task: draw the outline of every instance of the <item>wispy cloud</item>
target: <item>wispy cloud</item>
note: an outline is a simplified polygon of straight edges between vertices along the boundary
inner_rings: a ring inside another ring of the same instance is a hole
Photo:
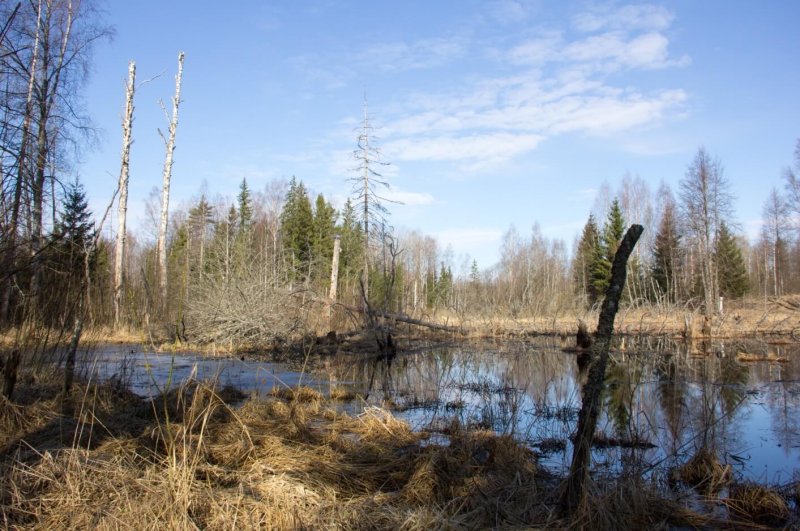
[[[390,201],[401,203],[407,206],[420,206],[432,204],[434,202],[434,198],[431,194],[408,191],[393,187],[390,189],[381,193],[381,196]]]
[[[385,151],[392,160],[452,161],[476,172],[489,170],[534,150],[545,138],[568,133],[610,135],[658,126],[670,118],[680,116],[689,96],[682,88],[641,89],[629,83],[622,89],[612,82],[618,73],[680,67],[689,64],[689,57],[674,58],[669,52],[669,40],[663,32],[672,22],[672,14],[664,8],[646,5],[588,11],[575,16],[572,23],[581,32],[577,38],[568,39],[566,31],[555,29],[542,30],[538,36],[514,43],[492,55],[499,63],[516,67],[514,72],[502,76],[473,78],[458,88],[439,92],[414,93],[407,98],[403,111],[384,125]]]
[[[492,159],[513,157],[534,150],[543,137],[538,135],[528,134],[493,133],[484,135],[454,136],[442,136],[427,138],[406,138],[386,144],[385,150],[389,157],[400,160],[429,160],[472,161],[482,159]]]
[[[463,54],[466,48],[463,39],[459,37],[452,37],[448,38],[438,38],[422,39],[411,41],[399,41],[377,44],[356,55],[354,60],[366,66],[391,71],[422,69],[438,67]]]
[[[641,5],[630,5],[619,7],[598,5],[589,10],[576,14],[572,19],[572,26],[579,31],[586,32],[593,32],[608,29],[649,30],[664,30],[670,26],[674,18],[673,14],[661,6],[645,4]]]

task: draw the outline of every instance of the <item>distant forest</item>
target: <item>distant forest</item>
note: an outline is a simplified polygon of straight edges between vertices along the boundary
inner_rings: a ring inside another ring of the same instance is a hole
[[[140,329],[158,322],[172,333],[199,341],[257,341],[295,333],[315,306],[332,299],[346,306],[359,306],[365,298],[374,308],[426,318],[551,315],[584,310],[598,304],[608,284],[611,261],[624,232],[632,222],[647,228],[629,265],[624,304],[720,311],[725,301],[750,295],[765,298],[800,292],[800,139],[783,177],[785,188],[771,190],[763,207],[763,228],[756,242],[743,237],[721,161],[700,147],[673,192],[665,184],[653,190],[642,177],[624,177],[615,191],[606,186],[575,243],[547,239],[533,221],[530,232],[509,228],[502,239],[499,263],[491,265],[455,257],[430,236],[391,226],[391,202],[383,200],[380,152],[371,140],[372,126],[366,117],[353,143],[357,170],[341,178],[351,197],[338,209],[325,196],[312,194],[301,178],[273,182],[254,190],[243,178],[236,198],[212,198],[200,192],[187,206],[169,208],[169,181],[176,133],[183,54],[180,56],[164,172],[164,189],[146,207],[153,225],[124,233],[129,161],[136,65],[131,64],[127,98],[117,209],[90,213],[82,184],[74,178],[78,151],[92,142],[92,126],[82,110],[80,95],[94,45],[111,34],[87,3],[27,2],[0,6],[0,166],[2,189],[0,200],[0,322],[5,327],[34,323],[67,330],[78,319],[90,326],[125,326]],[[108,239],[101,223],[116,215],[122,238]],[[336,243],[339,247],[337,275],[331,275]]]

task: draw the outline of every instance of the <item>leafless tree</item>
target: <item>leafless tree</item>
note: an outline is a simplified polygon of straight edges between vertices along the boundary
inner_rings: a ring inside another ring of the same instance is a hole
[[[720,162],[710,156],[704,148],[700,147],[680,184],[681,213],[689,236],[692,238],[698,253],[700,265],[706,316],[714,315],[718,296],[718,285],[717,270],[714,254],[717,234],[722,223],[729,220],[732,214],[732,196]]]
[[[762,238],[768,254],[768,266],[766,270],[771,278],[772,288],[771,292],[775,295],[780,295],[784,293],[785,275],[787,270],[789,234],[791,223],[788,204],[780,194],[777,189],[773,187],[765,202],[763,209],[763,221]]]
[[[360,206],[360,216],[365,235],[363,281],[365,298],[369,298],[369,275],[371,244],[377,237],[381,226],[385,224],[388,213],[385,203],[393,202],[381,195],[382,190],[389,190],[389,184],[378,170],[382,166],[389,165],[381,160],[382,154],[375,142],[374,129],[368,110],[367,98],[365,94],[363,106],[363,119],[359,131],[357,142],[357,149],[352,153],[357,162],[356,175],[348,179],[352,184],[352,196]]]
[[[178,122],[178,114],[180,102],[181,85],[185,52],[179,52],[178,57],[178,70],[176,76],[175,94],[172,100],[172,114],[169,120],[168,139],[159,131],[166,146],[166,153],[163,174],[163,181],[161,201],[161,212],[157,245],[159,269],[159,281],[162,309],[166,307],[168,278],[167,273],[166,239],[167,235],[170,187],[173,162],[173,155],[175,147],[175,139]],[[164,108],[165,116],[167,110]]]
[[[120,309],[122,296],[124,256],[125,250],[127,205],[130,151],[132,140],[132,123],[133,119],[136,67],[134,61],[130,61],[126,89],[126,104],[122,127],[123,131],[123,140],[121,158],[121,167],[119,181],[118,228],[116,242],[114,279],[114,317],[115,327],[120,325]]]

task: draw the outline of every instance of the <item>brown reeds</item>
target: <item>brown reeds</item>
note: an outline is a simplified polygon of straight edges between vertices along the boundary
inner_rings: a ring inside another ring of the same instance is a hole
[[[3,425],[11,431],[0,447],[0,526],[7,528],[69,529],[169,528],[240,529],[387,529],[562,528],[587,526],[597,529],[654,527],[660,525],[705,525],[709,522],[661,496],[655,486],[635,484],[629,479],[592,486],[586,511],[567,520],[554,516],[559,480],[540,468],[532,451],[511,437],[465,429],[455,421],[448,427],[446,444],[435,444],[384,409],[367,406],[360,415],[352,416],[335,411],[314,392],[295,390],[290,400],[282,398],[250,399],[236,407],[230,405],[241,398],[204,383],[191,382],[147,402],[114,388],[77,383],[72,393],[73,407],[64,411],[57,403],[58,385],[53,385],[52,396],[41,395],[24,405],[1,402]]]
[[[729,490],[729,497],[723,501],[735,517],[758,524],[773,527],[783,527],[787,522],[790,516],[790,510],[786,501],[780,493],[767,487],[751,483],[733,484]]]
[[[718,459],[712,450],[704,446],[697,450],[693,457],[683,465],[677,469],[677,475],[680,480],[696,489],[703,494],[714,495],[730,482],[731,476],[731,466],[722,464]]]

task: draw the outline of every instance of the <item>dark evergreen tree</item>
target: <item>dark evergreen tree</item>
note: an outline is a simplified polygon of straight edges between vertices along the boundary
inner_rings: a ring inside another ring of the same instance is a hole
[[[611,272],[611,266],[618,247],[624,235],[625,229],[625,223],[618,200],[615,198],[608,213],[601,237],[599,246],[600,256],[593,264],[591,272],[592,284],[598,299],[601,299],[605,294],[610,282]]]
[[[715,253],[717,268],[719,291],[721,296],[729,298],[738,298],[743,296],[749,289],[748,277],[744,259],[740,248],[726,223],[722,222],[718,231]]]
[[[312,259],[313,215],[307,191],[303,183],[298,181],[293,177],[290,183],[283,209],[280,216],[282,240],[288,257],[292,277],[296,279],[305,279],[309,276]]]
[[[68,185],[67,190],[62,202],[62,210],[53,232],[54,248],[60,270],[68,274],[83,275],[84,271],[84,258],[89,246],[95,235],[94,225],[91,220],[92,214],[88,207],[83,186],[76,180]]]
[[[676,302],[678,293],[677,285],[680,250],[680,241],[674,203],[670,201],[666,201],[655,240],[653,255],[653,261],[651,273],[656,288],[661,296],[665,296],[669,302]]]
[[[240,230],[244,230],[250,228],[252,221],[252,216],[253,216],[251,195],[245,178],[244,177],[239,187],[240,191],[237,197],[239,218],[239,226]]]
[[[319,285],[327,286],[328,280],[330,276],[330,270],[333,251],[333,244],[335,233],[335,227],[337,214],[335,209],[324,198],[321,193],[316,198],[313,220],[312,249],[312,253],[315,265],[316,279]]]
[[[49,238],[49,243],[43,252],[43,262],[47,267],[42,269],[41,286],[49,285],[55,288],[47,298],[42,299],[41,316],[46,323],[64,325],[70,319],[85,278],[87,262],[89,269],[89,276],[95,276],[97,252],[87,255],[95,235],[95,230],[83,187],[77,180],[68,185],[62,201],[59,217]]]
[[[361,269],[363,260],[363,249],[364,241],[362,229],[357,215],[350,199],[348,198],[343,208],[341,218],[341,222],[337,230],[340,236],[340,262],[339,264],[340,272],[339,276],[343,286],[352,288],[356,286],[360,269]]]
[[[600,236],[598,228],[593,215],[590,214],[588,221],[585,225],[579,242],[576,250],[576,254],[573,263],[573,277],[577,291],[580,295],[585,295],[590,304],[594,304],[599,296],[593,281],[593,271],[596,263],[602,256],[600,245]]]

